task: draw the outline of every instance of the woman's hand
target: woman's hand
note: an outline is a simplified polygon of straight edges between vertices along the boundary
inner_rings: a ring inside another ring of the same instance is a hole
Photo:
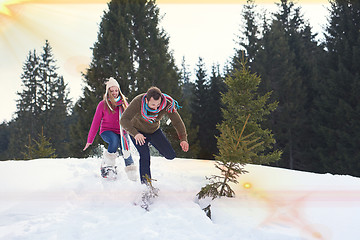
[[[84,151],[93,143],[86,143],[86,144],[83,150]]]
[[[181,141],[180,144],[181,147],[184,152],[187,152],[189,149],[189,145],[187,141]]]
[[[143,134],[139,133],[135,135],[134,139],[136,140],[136,144],[140,145],[144,145],[145,144],[145,140],[146,138],[147,137],[143,136]]]

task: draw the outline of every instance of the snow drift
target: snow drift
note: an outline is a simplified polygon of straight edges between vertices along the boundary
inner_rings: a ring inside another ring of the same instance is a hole
[[[139,183],[128,180],[123,169],[123,161],[117,159],[119,167],[119,179],[115,181],[107,181],[100,177],[100,158],[76,159],[41,159],[29,161],[0,161],[0,239],[63,239],[67,240],[74,239],[94,240],[105,239],[158,239],[188,240],[249,239],[262,240],[317,239],[356,240],[360,234],[359,224],[360,220],[360,178],[327,174],[316,174],[248,164],[245,169],[250,172],[241,176],[237,185],[231,185],[236,193],[235,198],[220,198],[211,202],[212,220],[208,218],[201,208],[209,199],[198,201],[196,195],[207,182],[205,176],[219,173],[212,161],[184,159],[176,159],[169,161],[161,157],[152,157],[152,176],[157,180],[154,184],[161,192],[148,212],[133,203],[144,187]]]

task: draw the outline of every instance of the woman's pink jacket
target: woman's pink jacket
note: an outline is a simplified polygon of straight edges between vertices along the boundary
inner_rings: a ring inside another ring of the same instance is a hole
[[[100,126],[100,131],[99,135],[105,131],[111,131],[117,134],[120,134],[119,115],[119,107],[116,107],[115,111],[111,113],[107,110],[107,107],[105,110],[104,104],[107,104],[103,101],[100,101],[98,105],[92,122],[90,130],[89,130],[87,142],[92,144],[94,140]]]

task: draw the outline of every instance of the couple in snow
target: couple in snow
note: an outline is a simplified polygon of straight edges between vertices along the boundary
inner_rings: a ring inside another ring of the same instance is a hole
[[[103,100],[98,104],[91,126],[88,136],[87,142],[83,150],[85,151],[93,142],[100,126],[100,135],[105,142],[108,143],[108,149],[104,153],[101,165],[101,175],[105,178],[111,178],[116,176],[116,169],[115,160],[117,156],[117,149],[120,147],[125,163],[125,171],[131,180],[136,180],[136,169],[130,151],[130,139],[134,144],[140,155],[139,166],[140,180],[142,184],[147,182],[146,176],[151,179],[150,164],[150,157],[149,142],[166,158],[170,160],[175,158],[175,152],[170,143],[164,135],[160,127],[160,120],[167,114],[177,132],[182,150],[187,152],[189,147],[185,125],[177,111],[178,107],[178,102],[168,95],[161,92],[160,88],[154,87],[149,88],[147,92],[137,96],[128,104],[125,97],[122,93],[118,82],[113,78],[109,78],[106,84],[106,90]]]

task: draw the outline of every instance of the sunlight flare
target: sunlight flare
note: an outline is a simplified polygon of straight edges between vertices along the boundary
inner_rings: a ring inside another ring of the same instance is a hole
[[[247,182],[243,184],[243,187],[246,189],[250,189],[252,186],[252,184],[248,182]]]
[[[12,11],[10,7],[9,6],[13,5],[34,4],[100,4],[110,2],[107,0],[0,0],[0,16],[3,15],[8,16],[12,16]]]
[[[4,0],[0,0],[0,15],[10,16],[12,15],[10,9],[6,6],[9,4],[11,4],[9,3],[14,1]]]

